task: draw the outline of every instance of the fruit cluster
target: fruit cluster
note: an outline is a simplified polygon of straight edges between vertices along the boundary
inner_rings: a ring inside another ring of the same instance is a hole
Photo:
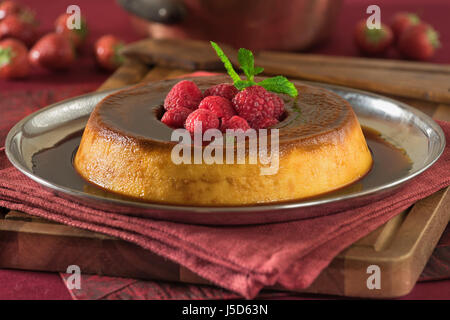
[[[383,55],[391,46],[395,45],[400,54],[405,58],[417,60],[429,60],[434,54],[436,49],[440,47],[439,35],[432,26],[422,21],[416,14],[404,12],[400,12],[395,15],[392,20],[390,26],[382,23],[380,29],[369,29],[366,24],[366,19],[358,22],[355,32],[355,41],[357,46],[364,54],[371,55]]]
[[[88,31],[85,17],[80,17],[80,28],[69,28],[67,23],[71,16],[65,12],[56,18],[54,32],[48,33],[40,37],[38,30],[38,22],[33,11],[29,8],[14,1],[7,0],[0,3],[0,78],[11,79],[25,78],[29,75],[31,67],[39,67],[49,70],[56,71],[67,70],[72,66],[83,45],[85,44]],[[121,40],[112,35],[101,36],[95,44],[95,54],[98,65],[106,70],[114,70],[123,62],[123,58],[118,52],[124,44]]]
[[[233,84],[224,83],[212,86],[202,93],[195,83],[186,79],[177,83],[170,91],[167,95],[164,102],[164,107],[166,111],[161,119],[162,122],[173,128],[185,128],[193,134],[196,123],[202,122],[202,133],[209,129],[220,129],[223,133],[227,129],[231,129],[235,130],[239,129],[246,130],[251,128],[256,129],[267,128],[277,124],[284,114],[284,102],[277,94],[270,92],[258,85],[254,85],[246,88],[240,92]]]

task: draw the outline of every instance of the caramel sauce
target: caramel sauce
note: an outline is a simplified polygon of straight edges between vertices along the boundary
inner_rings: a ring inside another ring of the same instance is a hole
[[[88,125],[98,134],[106,138],[118,141],[126,137],[126,141],[130,141],[145,146],[170,148],[177,143],[171,139],[173,130],[160,121],[164,111],[162,105],[169,89],[181,80],[175,79],[142,84],[114,93],[98,103],[90,116]],[[341,97],[325,89],[306,85],[299,82],[295,84],[301,93],[296,100],[286,95],[279,95],[285,101],[285,113],[281,122],[273,128],[279,128],[279,139],[280,151],[288,150],[298,145],[316,144],[326,136],[338,137],[343,134],[343,129],[356,119],[349,103]],[[230,81],[225,75],[192,79],[188,79],[194,81],[200,89],[204,90],[215,84]]]
[[[32,159],[33,167],[33,172],[41,177],[58,185],[78,191],[85,192],[109,198],[126,199],[126,197],[104,190],[85,181],[75,170],[73,164],[73,159],[81,140],[82,130],[67,137],[59,143],[53,147],[39,152],[34,155]],[[412,166],[411,161],[404,150],[398,148],[385,140],[380,133],[370,128],[364,127],[362,129],[373,158],[373,166],[369,173],[356,182],[340,189],[314,198],[327,198],[365,190],[390,182],[407,174]]]

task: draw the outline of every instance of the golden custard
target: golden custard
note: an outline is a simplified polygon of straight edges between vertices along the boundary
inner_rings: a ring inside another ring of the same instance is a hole
[[[274,175],[260,175],[261,167],[268,167],[259,162],[255,164],[211,164],[175,164],[171,158],[172,149],[178,142],[171,141],[172,129],[159,121],[165,96],[178,80],[169,80],[135,86],[108,96],[97,105],[90,117],[74,160],[75,168],[84,179],[109,191],[147,201],[184,205],[243,205],[300,199],[315,196],[341,188],[360,179],[372,168],[372,158],[356,116],[348,102],[337,95],[324,89],[294,82],[299,92],[298,102],[284,96],[286,116],[275,128],[279,128],[279,169]],[[203,90],[215,84],[229,81],[226,76],[191,79]]]

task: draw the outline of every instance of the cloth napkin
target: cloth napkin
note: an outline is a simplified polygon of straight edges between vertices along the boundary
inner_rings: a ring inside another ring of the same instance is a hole
[[[222,227],[191,225],[121,215],[114,212],[104,212],[60,198],[29,179],[12,167],[5,155],[4,148],[0,149],[0,206],[24,212],[69,225],[111,235],[137,244],[160,255],[184,266],[193,272],[219,286],[240,294],[246,298],[252,298],[265,286],[279,284],[289,290],[302,289],[310,285],[318,275],[340,251],[378,227],[417,201],[445,187],[450,185],[450,148],[446,147],[443,155],[431,168],[385,199],[357,208],[318,218],[266,225]],[[447,145],[450,145],[450,123],[439,122],[446,135]]]
[[[38,216],[62,223],[111,235],[132,242],[180,264],[221,287],[228,289],[247,298],[255,297],[262,287],[277,284],[292,290],[305,288],[311,284],[318,275],[340,251],[378,227],[417,201],[450,184],[450,147],[447,147],[440,159],[431,168],[385,199],[354,209],[316,218],[268,225],[224,227],[199,226],[125,216],[115,212],[104,212],[56,196],[28,178],[12,167],[5,155],[4,148],[0,148],[0,206]],[[67,92],[25,93],[26,98],[12,94],[5,95],[1,105],[0,132],[1,144],[7,130],[24,115],[43,105],[89,89],[82,87]],[[445,132],[448,146],[450,139],[450,123],[439,122]]]

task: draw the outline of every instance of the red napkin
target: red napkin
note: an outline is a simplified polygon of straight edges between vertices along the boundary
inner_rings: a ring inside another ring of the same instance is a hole
[[[80,283],[82,284],[80,289],[67,289],[73,300],[219,300],[241,299],[240,295],[218,287],[207,285],[197,285],[160,281],[143,280],[115,277],[82,274]],[[269,290],[264,290],[258,295],[257,299],[270,299],[288,297],[293,294],[289,292],[285,292]],[[65,284],[68,281],[71,274],[62,273],[60,275]]]
[[[0,149],[0,206],[21,211],[66,224],[115,236],[134,243],[180,264],[201,276],[222,287],[238,293],[247,298],[253,298],[262,287],[279,284],[288,289],[301,289],[308,286],[339,252],[417,201],[450,184],[450,147],[446,147],[443,155],[431,168],[390,196],[381,201],[328,216],[291,222],[256,226],[217,227],[191,225],[125,216],[112,212],[104,212],[63,199],[42,188],[12,167],[6,158],[4,148]],[[447,146],[450,142],[450,123],[439,122],[446,134]]]

